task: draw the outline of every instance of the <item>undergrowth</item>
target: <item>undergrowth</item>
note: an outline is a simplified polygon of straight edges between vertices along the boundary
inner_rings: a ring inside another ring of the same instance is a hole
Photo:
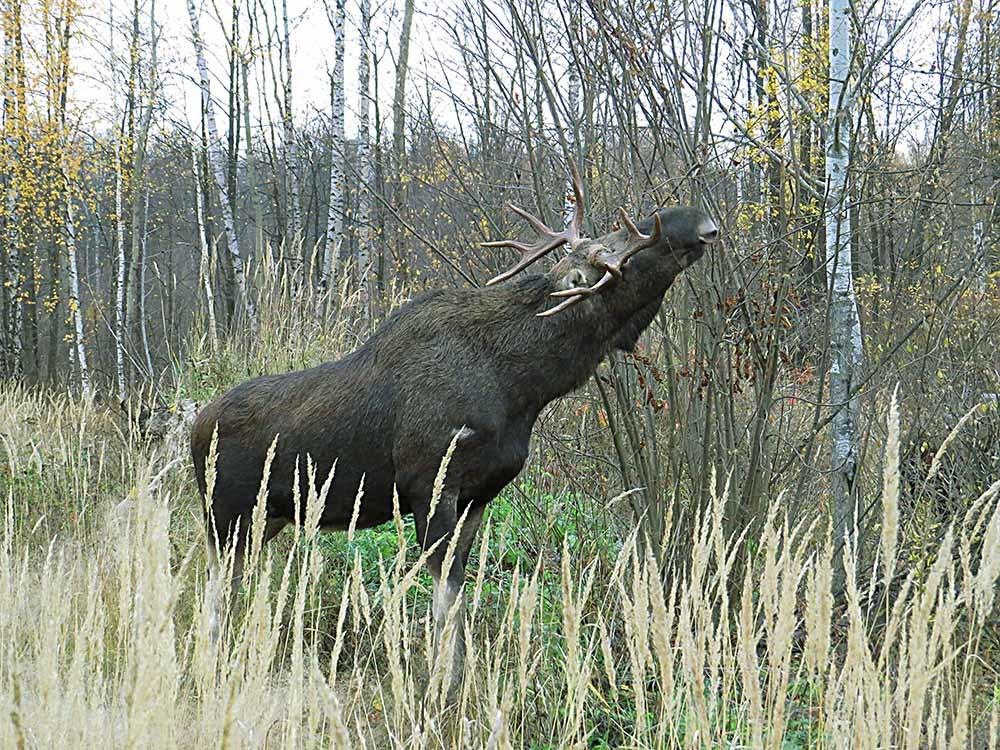
[[[849,573],[843,602],[834,600],[834,546],[821,527],[786,522],[779,497],[751,553],[744,538],[723,535],[721,492],[699,510],[692,555],[683,572],[659,569],[635,533],[599,543],[582,538],[563,520],[546,520],[549,543],[521,545],[537,522],[518,502],[535,491],[528,482],[496,502],[480,535],[466,587],[470,650],[458,703],[447,703],[432,652],[429,585],[409,522],[352,535],[288,531],[264,549],[216,648],[203,618],[205,583],[201,514],[182,440],[145,444],[99,407],[67,396],[44,396],[5,384],[0,391],[3,510],[0,557],[0,747],[131,747],[848,748],[997,747],[1000,720],[995,663],[983,635],[992,624],[1000,556],[999,483],[971,501],[924,566],[904,565],[898,558],[898,418],[890,418],[881,535],[873,562],[862,562],[849,545],[842,554]]]

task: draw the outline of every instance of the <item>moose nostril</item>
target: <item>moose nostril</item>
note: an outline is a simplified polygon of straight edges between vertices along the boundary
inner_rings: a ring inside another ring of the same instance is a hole
[[[719,235],[718,228],[713,224],[708,224],[707,226],[703,226],[699,234],[699,239],[704,243],[709,244],[713,243],[717,240]]]

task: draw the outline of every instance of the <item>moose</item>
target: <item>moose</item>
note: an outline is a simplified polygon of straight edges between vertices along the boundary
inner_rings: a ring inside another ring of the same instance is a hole
[[[268,450],[275,444],[266,491],[265,542],[300,517],[295,499],[308,497],[307,456],[314,464],[316,478],[332,475],[319,522],[322,529],[341,530],[371,527],[390,521],[396,512],[412,514],[433,582],[432,610],[438,639],[453,605],[459,613],[451,646],[459,675],[465,652],[461,597],[470,548],[486,507],[519,473],[527,460],[532,427],[545,405],[583,385],[612,350],[633,350],[678,274],[700,258],[719,236],[717,225],[702,211],[689,207],[661,208],[637,225],[619,208],[621,228],[593,239],[583,236],[583,195],[578,174],[571,163],[576,209],[566,229],[557,232],[521,208],[509,206],[540,235],[532,244],[503,240],[483,244],[519,250],[521,260],[482,287],[437,290],[404,304],[386,319],[361,347],[342,358],[305,370],[254,378],[221,395],[199,412],[193,427],[190,447],[209,532],[209,578],[222,584],[219,561],[225,551],[233,555],[229,597],[240,587],[253,512]],[[569,249],[547,273],[525,275],[503,284],[540,258],[565,245]],[[432,509],[432,496],[441,459],[451,447],[453,452],[444,485]],[[206,463],[214,441],[216,455],[214,491],[206,498]],[[452,565],[443,572],[447,546],[452,548]],[[355,507],[361,480],[364,492]]]

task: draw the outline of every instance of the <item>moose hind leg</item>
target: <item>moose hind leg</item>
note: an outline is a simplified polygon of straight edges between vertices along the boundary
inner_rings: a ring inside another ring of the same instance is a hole
[[[208,580],[205,603],[210,638],[213,643],[217,642],[221,626],[221,620],[225,613],[231,613],[243,579],[246,553],[246,538],[242,522],[238,522],[239,527],[235,536],[228,544],[221,542],[223,546],[221,551],[216,543],[216,537],[212,529],[208,530]],[[288,523],[284,518],[267,518],[265,525],[263,540],[265,544],[279,533]],[[232,551],[232,568],[227,570],[229,561],[225,557]]]
[[[225,566],[212,534],[210,532],[207,548],[207,563],[208,573],[204,604],[205,614],[210,642],[215,645],[218,641],[221,627],[221,619],[228,603],[234,598],[231,587],[224,584]],[[239,578],[242,579],[243,555],[238,553],[234,555],[233,564],[234,573],[239,568]],[[236,580],[237,576],[233,575],[231,580]]]

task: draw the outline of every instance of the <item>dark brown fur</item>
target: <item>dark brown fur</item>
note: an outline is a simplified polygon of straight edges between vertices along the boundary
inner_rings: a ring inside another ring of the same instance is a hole
[[[433,292],[400,307],[360,348],[340,360],[302,371],[256,378],[221,395],[200,412],[192,432],[192,452],[199,489],[205,495],[205,465],[214,430],[218,429],[217,478],[209,512],[221,539],[243,544],[244,528],[256,499],[268,446],[279,435],[268,486],[267,515],[278,522],[294,520],[293,485],[297,463],[305,498],[305,455],[312,457],[321,483],[336,460],[336,469],[321,521],[326,528],[345,528],[350,520],[360,480],[365,477],[358,527],[374,526],[391,519],[393,486],[397,486],[402,513],[414,513],[419,536],[427,545],[450,534],[464,507],[488,504],[519,473],[527,457],[532,427],[543,406],[583,384],[613,348],[631,349],[652,320],[676,275],[702,255],[705,245],[698,233],[710,220],[695,209],[662,209],[663,242],[636,254],[624,270],[624,279],[598,294],[549,318],[535,316],[558,303],[548,295],[559,289],[593,283],[602,273],[586,260],[597,242],[614,251],[628,239],[624,229],[583,243],[546,273],[526,276],[496,287],[452,289]],[[430,529],[426,518],[436,471],[454,435],[463,427],[472,432],[458,442],[446,483],[456,499],[452,511],[436,512]],[[648,233],[654,224],[648,218],[639,228]]]

